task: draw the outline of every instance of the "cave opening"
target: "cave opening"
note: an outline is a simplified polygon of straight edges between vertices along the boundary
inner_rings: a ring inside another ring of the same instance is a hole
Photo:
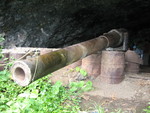
[[[149,39],[150,33],[150,1],[146,0],[114,0],[116,1],[108,0],[103,1],[95,0],[88,0],[84,1],[82,0],[78,1],[72,0],[67,1],[61,0],[42,0],[44,1],[38,0],[28,0],[24,1],[18,0],[1,0],[0,9],[0,34],[4,34],[5,40],[2,44],[4,48],[23,47],[43,47],[54,48],[65,47],[71,45],[91,39],[96,37],[112,29],[117,28],[124,28],[128,30],[129,34],[129,46],[132,50],[135,46],[143,51],[146,57],[146,65],[150,65],[150,37]]]

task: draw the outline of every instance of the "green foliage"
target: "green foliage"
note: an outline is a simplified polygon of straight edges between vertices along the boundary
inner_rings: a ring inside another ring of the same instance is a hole
[[[3,54],[1,53],[2,51],[2,46],[0,44],[0,59],[4,58],[3,57]],[[4,41],[4,37],[0,34],[0,43]]]
[[[145,109],[142,110],[146,113],[150,113],[150,102],[149,103],[148,102],[149,106]]]
[[[81,75],[85,77],[88,75],[87,72],[79,67],[76,67],[75,69],[78,73],[79,71]]]
[[[97,109],[98,113],[105,113],[104,107],[103,109],[101,106],[98,106]]]
[[[8,72],[10,71],[4,70],[2,71],[0,71],[0,82],[4,82],[8,80],[9,80],[10,73]]]
[[[62,83],[58,81],[53,85],[49,84],[47,80],[49,78],[45,77],[43,78],[38,80],[26,87],[21,87],[14,83],[11,79],[7,78],[8,76],[1,80],[0,87],[0,112],[7,113],[15,113],[13,112],[22,113],[28,113],[29,111],[33,113],[44,113],[48,112],[53,113],[75,113],[80,109],[79,105],[80,99],[77,93],[75,93],[69,89],[66,88],[62,86]]]
[[[19,86],[10,79],[10,73],[6,69],[0,72],[0,112],[7,113],[16,113],[14,112],[21,113],[30,113],[28,112],[37,113],[48,113],[46,112],[53,113],[77,113],[79,110],[80,109],[79,104],[80,100],[80,96],[79,96],[81,92],[88,91],[91,89],[92,89],[92,82],[88,81],[89,82],[85,82],[83,81],[70,83],[69,88],[67,88],[63,87],[61,82],[57,82],[53,85],[48,82],[48,76],[38,80],[26,87],[21,87]]]
[[[4,66],[4,70],[0,72],[1,75],[7,75],[8,69],[12,66],[13,62],[8,62],[8,58],[4,58],[4,55],[2,53],[2,48],[3,48],[0,44],[0,60],[3,60],[3,62],[6,63],[1,65],[0,63],[0,66],[4,65],[2,66]],[[0,43],[4,41],[5,39],[4,38],[0,33]],[[15,59],[11,58],[9,59],[13,60]]]
[[[0,34],[0,42],[3,42],[5,40],[3,36]]]
[[[7,106],[9,105],[5,104],[14,98],[16,98],[18,94],[18,93],[22,91],[22,88],[16,85],[9,77],[9,75],[10,75],[8,71],[4,71],[0,73],[0,112],[4,111],[9,107]]]
[[[70,83],[69,88],[67,88],[63,87],[61,82],[57,82],[53,85],[48,82],[48,76],[38,80],[26,87],[21,87],[16,84],[10,79],[9,75],[10,75],[8,71],[4,73],[4,71],[0,73],[1,80],[0,85],[0,112],[7,113],[15,113],[13,112],[22,113],[26,113],[30,112],[35,113],[44,113],[48,112],[53,113],[77,113],[79,110],[80,109],[79,104],[80,100],[80,96],[79,96],[81,92],[88,91],[92,89],[92,82],[90,81],[86,82],[82,81],[78,82],[74,82]]]
[[[92,82],[91,81],[83,82],[85,81],[81,81],[77,82],[71,82],[69,86],[70,87],[70,91],[73,92],[79,93],[87,91],[90,91],[92,88]]]
[[[77,67],[75,68],[78,73],[80,71],[80,67]]]

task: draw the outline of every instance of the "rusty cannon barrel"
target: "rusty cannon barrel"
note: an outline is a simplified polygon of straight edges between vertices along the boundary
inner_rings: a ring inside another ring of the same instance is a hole
[[[123,40],[123,35],[122,31],[114,29],[114,30],[109,31],[108,33],[104,33],[104,34],[94,39],[77,44],[61,49],[32,58],[29,58],[25,60],[21,60],[15,61],[11,69],[12,77],[14,81],[18,84],[22,86],[26,86],[30,84],[32,82],[44,76],[57,70],[81,59],[91,54],[95,53],[108,47],[116,47],[122,44]]]

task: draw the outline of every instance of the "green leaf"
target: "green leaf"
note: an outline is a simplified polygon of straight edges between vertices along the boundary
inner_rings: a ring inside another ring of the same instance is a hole
[[[0,34],[0,42],[3,42],[5,40]]]
[[[79,72],[81,68],[79,67],[77,67],[75,68],[77,72]]]
[[[81,81],[77,83],[76,87],[81,88],[84,86],[85,82],[83,81]]]
[[[92,88],[93,85],[91,81],[87,81],[84,88],[83,89],[84,93],[86,91],[90,91],[93,87]]]
[[[26,93],[22,93],[17,96],[19,97],[28,98],[30,95],[30,93],[28,92],[24,92]]]
[[[86,84],[86,86],[91,87],[93,86],[93,83],[91,81],[87,81]]]
[[[5,104],[9,106],[10,106],[15,102],[12,101],[10,101]]]
[[[73,92],[77,91],[78,88],[77,87],[73,87],[69,89],[71,90],[69,91]]]
[[[1,93],[0,94],[0,112],[9,113],[15,113],[13,112],[22,113],[30,113],[28,112],[37,113],[76,113],[78,112],[80,107],[79,106],[79,95],[78,91],[80,91],[82,87],[86,86],[84,81],[76,82],[70,84],[70,88],[67,88],[63,87],[61,82],[60,81],[56,82],[53,86],[49,83],[48,78],[49,77],[45,77],[34,82],[28,86],[26,87],[21,87],[17,85],[11,80],[10,80],[8,71],[4,71],[6,72],[1,72],[2,76],[1,74],[0,77],[8,77],[8,80],[0,82],[0,92],[3,92]],[[73,92],[76,91],[77,91],[77,93]]]
[[[58,81],[51,87],[58,88],[62,86],[62,82]]]
[[[87,72],[85,70],[81,69],[80,70],[81,75],[86,76],[87,76]]]
[[[31,98],[37,98],[38,96],[38,94],[39,90],[35,89],[31,92],[30,97]]]
[[[4,71],[0,71],[0,81],[5,81],[9,80],[9,74],[7,70],[2,70]]]
[[[57,95],[59,92],[59,90],[62,85],[63,84],[59,81],[57,82],[53,85],[51,91],[52,89],[52,94]]]
[[[7,70],[2,70],[4,71],[0,71],[0,75],[3,75],[7,74]]]

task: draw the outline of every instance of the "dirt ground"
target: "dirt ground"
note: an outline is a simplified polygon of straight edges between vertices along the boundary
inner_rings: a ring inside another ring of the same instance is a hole
[[[106,109],[105,110],[106,113],[115,112],[119,111],[117,110],[121,110],[121,112],[119,113],[144,113],[143,110],[145,108],[148,106],[148,102],[150,102],[150,68],[148,67],[142,67],[142,72],[141,72],[137,74],[126,73],[125,76],[125,78],[121,83],[117,84],[109,84],[101,80],[101,77],[99,76],[95,79],[90,81],[92,81],[93,82],[94,90],[87,92],[82,95],[82,101],[80,105],[81,105],[82,111],[89,111],[98,109],[96,108],[100,106],[101,106]],[[77,72],[72,72],[68,71],[64,68],[53,73],[55,76],[51,78],[52,82],[59,80],[63,81],[64,84],[68,84],[69,82],[74,81],[75,78],[77,74]],[[87,112],[90,113],[98,113],[96,112]]]
[[[101,83],[98,79],[93,81],[93,84],[95,88],[93,91],[88,92],[84,93],[81,105],[82,110],[87,110],[88,108],[90,112],[91,109],[95,109],[95,106],[101,106],[105,108],[106,112],[107,113],[109,113],[113,111],[121,109],[123,113],[141,113],[143,109],[147,107],[148,106],[148,102],[150,102],[150,74],[149,72],[149,77],[138,77],[139,75],[140,74],[126,74],[125,80],[119,84],[108,84],[101,81]],[[129,75],[131,76],[134,75],[133,78],[129,77]],[[143,72],[142,75],[144,75]],[[147,76],[147,74],[145,75]],[[137,78],[135,78],[136,76]]]

